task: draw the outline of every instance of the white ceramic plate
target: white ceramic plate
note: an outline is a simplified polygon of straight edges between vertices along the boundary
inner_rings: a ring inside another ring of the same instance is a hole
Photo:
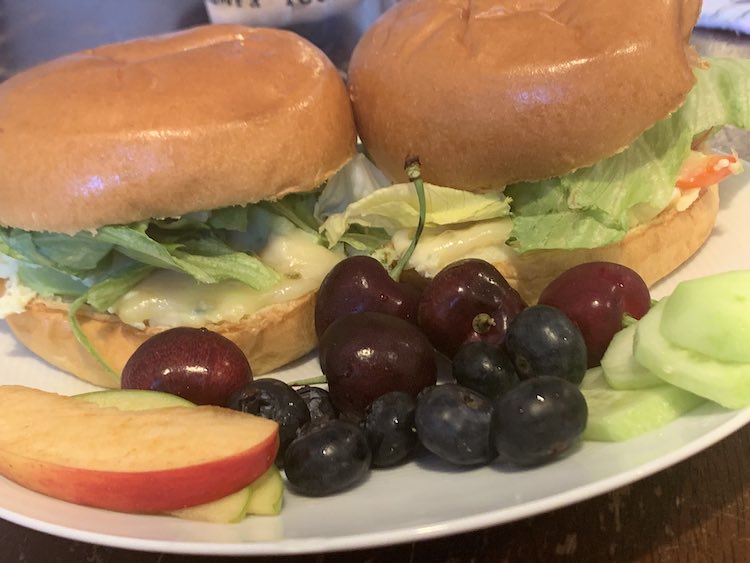
[[[746,424],[750,419],[750,410],[728,411],[709,403],[658,431],[619,444],[585,443],[575,453],[549,465],[529,471],[509,472],[493,467],[458,471],[427,457],[395,469],[374,471],[364,484],[346,493],[322,499],[308,499],[287,493],[283,513],[280,517],[254,517],[233,525],[202,524],[169,517],[123,514],[78,506],[39,495],[0,478],[0,517],[37,530],[77,540],[140,550],[201,554],[283,554],[351,549],[425,539],[504,523],[575,503],[641,479],[703,450]],[[722,185],[722,209],[715,232],[701,253],[653,290],[655,297],[669,293],[679,280],[732,269],[750,268],[750,221],[750,176],[746,174]],[[70,394],[92,389],[89,385],[54,370],[28,354],[12,337],[4,324],[0,326],[0,384],[22,384]],[[284,371],[284,378],[310,377],[320,372],[312,359]]]

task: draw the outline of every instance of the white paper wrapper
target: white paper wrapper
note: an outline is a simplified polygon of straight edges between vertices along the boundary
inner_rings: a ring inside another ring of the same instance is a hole
[[[297,24],[315,22],[346,12],[358,4],[363,0],[204,0],[210,20],[214,23],[235,23],[252,26],[283,27]]]
[[[703,0],[703,5],[701,14],[698,23],[698,27],[732,30],[741,33],[750,34],[750,0]]]

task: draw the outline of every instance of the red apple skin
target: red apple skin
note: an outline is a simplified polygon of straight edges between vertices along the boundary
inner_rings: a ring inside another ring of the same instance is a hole
[[[251,483],[273,464],[278,450],[278,425],[273,421],[224,408],[209,406],[170,407],[137,411],[128,411],[20,386],[0,386],[0,474],[23,486],[49,496],[79,504],[119,511],[142,513],[167,512],[212,501],[228,495]]]
[[[0,452],[0,465],[10,467],[10,471],[2,471],[8,478],[25,487],[58,499],[89,506],[125,512],[154,513],[165,512],[209,502],[233,493],[253,481],[268,469],[275,459],[278,443],[277,436],[270,436],[266,441],[236,456],[199,465],[149,472],[110,472],[68,467],[25,458],[6,452]]]
[[[160,513],[205,503],[224,497],[246,486],[265,472],[274,462],[278,445],[278,434],[273,434],[261,443],[235,456],[203,464],[165,470],[145,472],[110,472],[71,467],[26,458],[4,451],[0,451],[0,473],[24,487],[59,499],[78,504],[118,511],[136,513]]]

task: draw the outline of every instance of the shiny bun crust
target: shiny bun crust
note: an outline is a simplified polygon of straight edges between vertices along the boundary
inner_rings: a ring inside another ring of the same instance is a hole
[[[315,188],[344,165],[355,153],[356,134],[346,89],[337,70],[321,51],[299,36],[287,31],[236,26],[210,25],[172,34],[109,45],[70,55],[19,73],[0,86],[0,224],[30,230],[70,233],[150,218],[179,216],[188,212],[278,198],[286,194]]]
[[[632,230],[619,242],[608,246],[589,249],[536,251],[518,255],[515,260],[494,264],[528,303],[535,303],[544,288],[559,274],[577,264],[594,261],[610,261],[626,265],[639,273],[649,287],[675,270],[698,250],[708,238],[714,226],[719,208],[719,195],[717,185],[701,191],[700,196],[686,210],[678,212],[674,207],[668,208],[650,222],[639,226]]]
[[[393,179],[402,180],[405,157],[419,156],[425,181],[468,190],[495,188],[523,180],[537,180],[562,174],[592,164],[623,149],[650,126],[679,107],[695,82],[691,66],[698,60],[688,41],[700,9],[700,0],[473,0],[403,0],[388,11],[368,30],[355,49],[349,69],[349,87],[359,134],[377,166]]]
[[[206,326],[235,342],[244,352],[255,375],[265,374],[300,357],[313,350],[317,342],[314,327],[313,316],[315,296],[314,292],[289,302],[265,308],[237,323],[224,323]],[[96,385],[107,387],[119,387],[119,383],[78,343],[68,322],[68,308],[59,303],[35,298],[22,313],[9,315],[6,320],[15,337],[32,352],[58,368]],[[150,336],[163,329],[154,328],[141,330],[121,322],[116,316],[83,311],[79,315],[79,322],[92,345],[110,366],[119,373],[136,348]]]

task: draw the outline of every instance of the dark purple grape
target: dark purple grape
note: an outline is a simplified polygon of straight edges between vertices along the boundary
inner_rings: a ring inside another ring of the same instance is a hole
[[[420,442],[429,450],[443,459],[456,465],[476,465],[490,462],[496,455],[492,430],[492,402],[472,390],[456,384],[449,383],[426,388],[418,395],[415,417],[415,423]]]
[[[227,407],[235,410],[252,414],[276,421],[279,425],[279,453],[277,457],[277,462],[283,460],[284,451],[296,436],[301,427],[310,422],[310,412],[304,400],[292,387],[280,380],[266,377],[254,381],[233,394],[226,403]]]
[[[544,305],[536,305],[527,308],[513,320],[509,328],[505,344],[506,348],[519,376],[523,379],[540,376],[557,376],[576,384],[581,382],[586,371],[587,361],[585,342],[577,326],[559,309]]]
[[[400,318],[380,313],[366,312],[351,314],[336,320],[326,331],[320,341],[319,352],[320,366],[327,379],[330,398],[340,413],[352,412],[363,414],[367,406],[376,398],[390,391],[403,391],[414,397],[426,386],[434,384],[437,378],[437,365],[434,350],[427,339],[416,326]]]
[[[461,344],[468,341],[483,341],[500,345],[504,340],[508,325],[526,305],[520,296],[493,265],[480,259],[467,259],[450,264],[436,275],[423,291],[419,302],[418,315],[419,325],[436,348],[449,357],[453,356]]]
[[[372,453],[372,466],[377,467],[386,467],[395,465],[408,459],[418,444],[417,432],[415,425],[415,412],[416,404],[413,397],[400,391],[395,391],[384,394],[376,399],[367,407],[364,428]]]
[[[623,326],[623,315],[627,315],[639,319],[649,310],[651,301],[648,286],[637,272],[623,265],[609,262],[591,262],[578,265],[562,273],[545,288],[539,298],[539,303],[553,306],[562,310],[580,329],[587,346],[587,366],[593,367],[598,365],[612,338]]]
[[[252,372],[247,359],[241,349],[233,342],[218,333],[202,328],[176,327],[154,335],[141,344],[128,360],[122,372],[121,387],[125,389],[138,389],[160,391],[178,395],[196,404],[224,405],[230,395],[253,380]]]
[[[331,400],[328,391],[322,388],[306,385],[295,390],[305,402],[309,410],[311,422],[319,422],[317,421],[336,419],[338,416],[338,412]]]
[[[357,425],[341,420],[328,420],[307,425],[303,428],[298,437],[289,444],[284,456],[284,468],[287,479],[293,490],[301,494],[311,496],[320,496],[332,494],[346,489],[361,481],[368,473],[371,461],[371,452],[365,434]]]
[[[452,374],[457,383],[474,390],[490,399],[495,399],[516,385],[519,381],[515,368],[506,351],[503,347],[480,341],[471,341],[463,344],[456,353],[452,362]]]
[[[495,401],[493,419],[494,443],[501,460],[520,466],[532,466],[549,462],[575,444],[586,427],[588,411],[584,397],[577,386],[563,379],[555,377],[541,376],[523,382]]]
[[[372,257],[359,255],[349,257],[341,261],[326,275],[317,293],[315,313],[315,327],[319,339],[333,321],[345,315],[358,312],[377,312],[397,316],[415,323],[419,293],[413,286],[393,280],[383,265]]]

